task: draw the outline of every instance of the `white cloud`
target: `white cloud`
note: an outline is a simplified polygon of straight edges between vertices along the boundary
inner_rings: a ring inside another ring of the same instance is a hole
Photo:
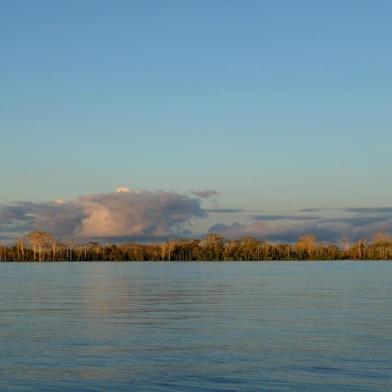
[[[118,193],[129,193],[131,190],[127,187],[121,186],[117,188],[116,191]]]
[[[178,235],[188,229],[193,220],[206,217],[207,213],[201,206],[201,201],[197,198],[174,192],[166,192],[134,191],[121,189],[123,190],[107,194],[84,195],[73,201],[67,201],[43,203],[36,203],[26,202],[7,205],[0,210],[0,232],[7,232],[12,228],[15,232],[19,228],[24,231],[33,230],[47,230],[60,237],[80,237],[84,238],[103,237],[135,237],[139,239]]]

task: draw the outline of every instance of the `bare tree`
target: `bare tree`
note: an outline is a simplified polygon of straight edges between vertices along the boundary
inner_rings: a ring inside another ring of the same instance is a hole
[[[16,246],[18,261],[22,261],[24,260],[25,250],[25,243],[23,239],[19,239],[16,244]]]
[[[51,234],[45,232],[39,231],[34,231],[27,236],[30,241],[32,248],[34,261],[38,253],[38,261],[43,261],[45,258],[45,254],[47,250],[51,250],[55,249],[55,241]]]

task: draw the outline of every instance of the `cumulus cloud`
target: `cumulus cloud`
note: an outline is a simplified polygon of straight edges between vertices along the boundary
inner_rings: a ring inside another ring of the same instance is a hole
[[[19,237],[24,233],[34,230],[42,230],[50,232],[60,239],[74,238],[85,239],[107,239],[111,241],[120,241],[133,240],[137,241],[162,240],[176,237],[201,235],[210,226],[207,232],[216,232],[232,239],[248,236],[271,241],[295,242],[300,236],[307,234],[315,234],[320,240],[336,242],[343,238],[354,240],[371,237],[376,233],[382,231],[392,233],[392,207],[374,208],[306,209],[301,213],[293,214],[262,214],[248,215],[246,211],[240,208],[202,208],[203,198],[217,195],[216,191],[199,191],[188,194],[174,192],[134,190],[121,186],[114,193],[85,195],[70,201],[59,199],[47,203],[19,202],[4,205],[0,210],[0,240],[11,240]],[[194,226],[197,220],[210,217],[202,226]],[[242,223],[233,223],[234,219]],[[198,235],[191,230],[198,230]]]
[[[76,202],[59,202],[57,201],[45,203],[19,202],[4,206],[0,209],[0,233],[11,232],[24,232],[38,229],[52,232],[59,235],[69,234],[76,230],[78,223],[82,221],[86,216],[81,205]]]
[[[121,186],[117,188],[116,191],[117,193],[121,193],[121,192],[125,193],[129,193],[131,191],[130,188],[122,186]]]
[[[73,201],[59,201],[44,203],[20,202],[3,206],[0,211],[0,233],[21,231],[40,230],[48,231],[59,237],[101,238],[129,237],[127,238],[150,239],[185,234],[194,219],[207,217],[207,213],[201,206],[200,199],[173,192],[165,192],[135,191],[121,187],[117,192],[106,194],[98,194],[84,195]]]

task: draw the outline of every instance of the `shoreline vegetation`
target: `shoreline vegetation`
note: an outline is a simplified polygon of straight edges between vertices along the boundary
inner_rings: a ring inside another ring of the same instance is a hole
[[[102,244],[97,242],[79,243],[72,241],[57,241],[49,232],[35,231],[11,245],[0,245],[0,262],[4,262],[83,261],[286,261],[321,260],[392,260],[392,236],[386,233],[376,233],[370,241],[363,239],[352,243],[347,240],[343,240],[338,244],[321,242],[313,235],[306,235],[299,238],[296,243],[272,243],[250,237],[245,237],[238,240],[227,240],[218,234],[208,234],[204,239],[181,239],[171,240],[161,243],[153,243],[145,244],[132,242],[117,244]]]

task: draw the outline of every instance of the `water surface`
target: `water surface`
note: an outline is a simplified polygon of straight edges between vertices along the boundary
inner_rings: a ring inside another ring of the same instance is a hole
[[[0,264],[0,391],[270,391],[392,391],[392,263],[377,262],[187,263],[4,263]]]

